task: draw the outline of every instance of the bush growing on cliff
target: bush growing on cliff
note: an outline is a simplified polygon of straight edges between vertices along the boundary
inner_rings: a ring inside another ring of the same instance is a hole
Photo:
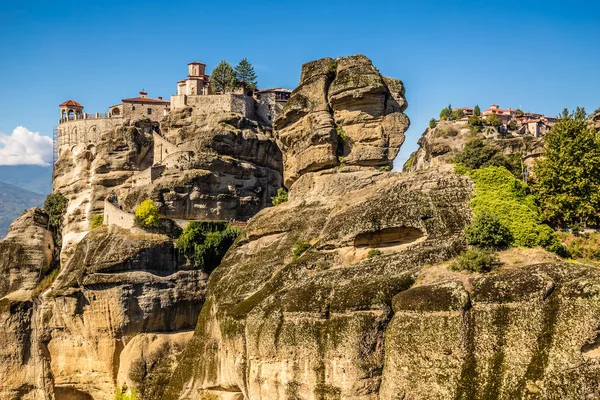
[[[297,242],[295,247],[293,251],[293,259],[295,260],[300,257],[303,253],[311,247],[310,243],[304,242]]]
[[[450,269],[454,271],[461,271],[466,270],[472,272],[488,272],[493,268],[500,265],[498,255],[495,251],[488,249],[474,248],[470,248],[460,254],[455,261],[450,264]]]
[[[472,223],[465,229],[465,233],[468,244],[483,247],[494,247],[499,248],[509,246],[513,239],[510,230],[494,215],[485,212],[475,217]]]
[[[503,124],[502,123],[500,119],[496,114],[492,114],[485,118],[485,123],[493,126],[498,127]]]
[[[277,191],[277,195],[273,197],[271,197],[272,203],[275,207],[276,206],[283,203],[288,201],[288,192],[284,189],[286,188],[279,188]]]
[[[219,265],[224,255],[240,233],[240,228],[231,226],[226,222],[195,221],[189,223],[184,229],[182,233],[177,240],[177,249],[196,267],[203,268],[206,272],[210,272]]]
[[[504,167],[510,171],[516,176],[521,176],[521,164],[519,156],[513,157],[509,157],[494,146],[487,144],[480,138],[476,137],[471,139],[467,142],[462,150],[455,155],[453,162],[462,166],[468,169],[473,170],[490,166],[499,166]]]
[[[475,182],[475,195],[470,204],[476,219],[485,214],[494,216],[503,226],[507,227],[513,238],[511,244],[516,246],[527,247],[541,246],[563,256],[564,250],[553,230],[547,225],[541,224],[542,215],[534,200],[533,196],[527,193],[527,186],[511,174],[506,168],[493,166],[473,171],[468,173]]]
[[[91,229],[95,229],[103,225],[104,217],[103,215],[99,214],[98,215],[94,215],[91,220]]]
[[[160,226],[160,219],[158,209],[152,200],[148,199],[142,202],[135,210],[135,224],[140,227],[147,228],[154,228]]]
[[[116,388],[115,393],[115,400],[139,400],[139,396],[135,390],[128,390],[120,388]]]
[[[429,122],[429,128],[433,129],[436,126],[437,122],[435,118],[431,118]]]
[[[67,199],[60,193],[50,193],[46,198],[44,204],[44,211],[48,214],[49,218],[49,224],[51,229],[55,231],[59,231],[62,225],[62,221],[65,214],[67,210]]]
[[[449,120],[452,114],[452,109],[451,105],[447,105],[449,106],[441,110],[440,115],[440,120]]]

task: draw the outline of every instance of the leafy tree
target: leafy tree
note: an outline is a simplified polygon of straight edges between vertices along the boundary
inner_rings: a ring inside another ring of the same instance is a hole
[[[515,130],[517,127],[516,121],[515,120],[511,120],[508,125],[508,129],[513,130]]]
[[[435,128],[437,122],[435,118],[431,118],[431,120],[429,122],[429,128],[433,129],[434,128]]]
[[[479,106],[477,104],[474,108],[473,115],[477,117],[479,117],[481,115],[481,111]]]
[[[153,202],[152,200],[148,199],[142,202],[136,209],[135,214],[135,224],[141,227],[152,228],[160,226],[160,219],[157,206]]]
[[[520,176],[521,172],[521,165],[519,156],[512,158],[508,156],[495,147],[486,143],[480,137],[475,137],[468,141],[460,152],[455,155],[453,162],[459,164],[468,169],[473,170],[490,166],[495,166],[504,167],[516,176]]]
[[[518,116],[522,116],[524,113],[521,109],[517,109],[515,112],[515,115]]]
[[[469,118],[469,124],[472,126],[481,126],[482,124],[482,120],[478,116],[474,115]]]
[[[222,60],[214,69],[211,74],[211,82],[213,86],[214,90],[224,93],[231,91],[234,86],[236,77],[234,70],[230,64],[226,60]]]
[[[244,57],[238,64],[235,68],[235,77],[236,83],[240,85],[244,90],[249,89],[253,90],[257,87],[257,83],[256,79],[257,77],[255,73],[254,68],[250,62]]]
[[[277,191],[277,195],[273,197],[271,197],[272,203],[275,206],[288,201],[288,192],[283,188],[279,188]]]
[[[461,119],[464,115],[464,111],[461,109],[457,109],[456,111],[452,111],[451,115],[451,119],[456,120],[457,120]]]
[[[495,114],[493,114],[487,117],[486,117],[485,121],[488,125],[492,125],[493,126],[498,127],[502,124],[500,118]]]
[[[67,199],[60,193],[50,193],[46,198],[44,204],[44,211],[48,214],[49,218],[49,225],[52,230],[56,232],[59,232],[62,225],[62,221],[65,214],[67,210]]]
[[[225,222],[192,221],[186,226],[177,241],[177,247],[180,252],[197,267],[202,267],[206,272],[210,272],[219,265],[224,255],[240,233],[240,228],[231,226]]]
[[[465,233],[468,244],[475,245],[482,247],[505,247],[510,245],[513,239],[510,231],[495,215],[484,212],[476,217],[470,225],[466,228]]]
[[[553,225],[563,227],[576,223],[598,224],[598,214],[600,210],[600,139],[592,126],[587,122],[585,109],[579,108],[575,112],[564,114],[555,124],[545,138],[545,144],[541,159],[537,160],[534,170],[538,182],[534,187],[535,196],[543,211],[545,218]]]
[[[441,110],[440,115],[440,119],[442,120],[446,120],[451,118],[452,113],[452,109],[450,104],[445,108]]]

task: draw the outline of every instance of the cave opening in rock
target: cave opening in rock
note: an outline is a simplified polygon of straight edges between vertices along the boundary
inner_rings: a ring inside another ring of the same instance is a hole
[[[367,232],[357,235],[354,241],[354,247],[384,247],[401,245],[413,242],[423,237],[424,233],[419,229],[412,227],[399,227],[386,228],[373,232]]]

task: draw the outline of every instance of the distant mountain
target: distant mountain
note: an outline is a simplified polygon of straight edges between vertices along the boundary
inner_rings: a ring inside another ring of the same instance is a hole
[[[0,238],[3,238],[7,234],[10,223],[15,219],[21,215],[23,211],[32,207],[42,206],[45,198],[45,195],[22,189],[22,188],[4,182],[0,182]]]
[[[19,165],[15,166],[0,166],[0,181],[5,182],[34,193],[46,195],[52,192],[52,166],[45,167],[34,165]]]

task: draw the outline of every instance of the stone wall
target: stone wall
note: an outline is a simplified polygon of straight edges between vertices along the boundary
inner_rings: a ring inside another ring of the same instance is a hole
[[[181,151],[181,149],[176,145],[168,141],[161,136],[153,132],[154,159],[154,162],[158,162],[160,163],[166,158],[170,155]]]
[[[110,118],[100,118],[73,120],[61,123],[58,127],[58,146],[59,154],[66,149],[80,144],[84,145],[95,144],[102,133],[123,125],[123,118],[119,117],[112,117]]]
[[[171,97],[171,109],[176,109],[186,107],[194,107],[196,112],[202,114],[207,114],[227,112],[239,113],[248,118],[255,118],[256,112],[256,101],[251,97],[240,94],[223,94],[219,95],[200,95],[196,96],[176,95]]]
[[[140,172],[132,177],[132,186],[137,187],[147,185],[151,183],[156,179],[161,176],[165,169],[165,165],[154,166],[150,167],[145,170]]]
[[[131,213],[128,213],[120,209],[116,206],[107,200],[104,204],[104,216],[103,225],[116,225],[126,229],[130,229],[134,226],[135,222],[135,215]]]
[[[148,103],[124,103],[122,111],[124,119],[130,119],[135,120],[148,118],[154,121],[161,121],[165,116],[165,110],[168,110],[169,106],[164,104]]]
[[[179,168],[182,166],[187,169],[191,159],[191,151],[179,151],[174,153],[170,154],[162,160],[161,165],[169,169]]]

